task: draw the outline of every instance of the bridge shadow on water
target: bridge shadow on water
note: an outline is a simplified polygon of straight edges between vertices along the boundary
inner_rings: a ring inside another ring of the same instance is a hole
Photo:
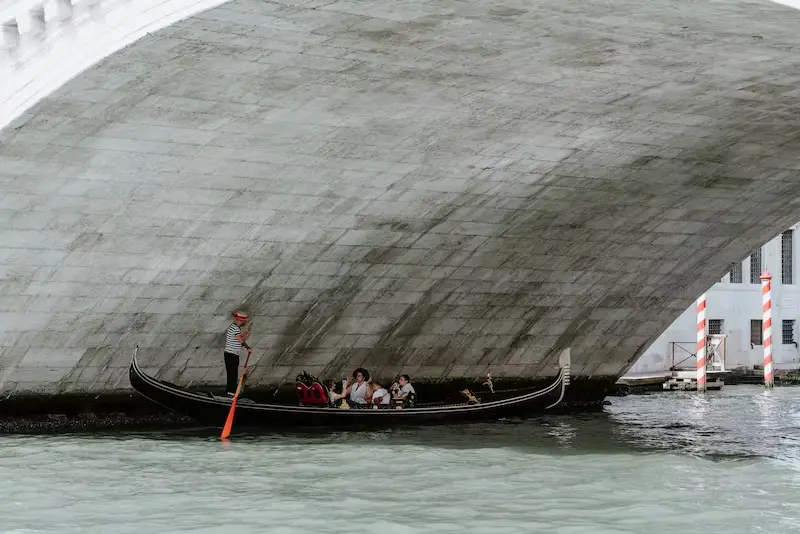
[[[520,453],[555,455],[614,455],[649,454],[669,452],[691,453],[698,448],[698,438],[706,434],[692,425],[653,425],[618,422],[612,414],[600,413],[587,415],[538,417],[525,420],[478,423],[454,426],[431,426],[368,430],[354,429],[313,428],[288,430],[272,430],[239,428],[232,434],[230,443],[221,445],[235,447],[237,443],[268,446],[276,445],[321,446],[343,443],[435,448],[455,450],[498,449],[510,449]],[[220,428],[215,427],[197,427],[164,431],[115,433],[104,436],[119,439],[142,438],[149,440],[181,441],[219,443]],[[733,460],[761,456],[740,452],[714,452],[709,450],[698,455],[713,460]]]
[[[648,453],[648,448],[627,437],[608,413],[570,416],[562,415],[482,423],[377,429],[304,428],[289,430],[273,430],[237,428],[231,436],[231,446],[241,442],[285,445],[291,443],[322,446],[333,443],[368,443],[467,450],[493,448],[509,448],[524,452],[543,454],[615,454]],[[119,439],[140,438],[159,440],[219,441],[219,427],[196,427],[164,431],[113,433],[105,436]]]

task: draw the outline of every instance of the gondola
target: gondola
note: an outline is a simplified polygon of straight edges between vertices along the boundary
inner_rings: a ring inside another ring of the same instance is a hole
[[[297,405],[260,403],[239,399],[235,413],[236,427],[262,428],[313,427],[387,427],[413,425],[454,424],[525,417],[543,412],[556,406],[561,402],[570,380],[570,361],[569,348],[560,357],[558,375],[550,385],[541,389],[531,388],[481,393],[479,398],[469,390],[462,391],[466,401],[458,404],[418,405],[408,408],[398,407],[390,409],[345,409],[331,406],[324,396],[327,389],[310,375],[299,376],[296,385],[298,400]],[[220,426],[225,422],[233,399],[204,392],[190,391],[170,383],[153,378],[142,371],[137,360],[138,346],[130,363],[129,377],[132,388],[146,398],[175,412],[189,416],[201,422]]]

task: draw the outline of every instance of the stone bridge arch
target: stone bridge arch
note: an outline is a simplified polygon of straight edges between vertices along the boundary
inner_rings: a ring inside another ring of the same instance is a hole
[[[200,13],[185,1],[172,12],[195,15],[144,36],[86,70],[31,107],[35,95],[4,110],[26,110],[0,133],[0,391],[15,393],[106,392],[127,386],[126,370],[133,345],[140,345],[147,364],[164,378],[186,384],[222,383],[220,336],[233,308],[245,307],[255,316],[256,382],[273,386],[302,370],[335,377],[361,364],[384,378],[403,372],[428,381],[479,378],[491,367],[494,378],[542,379],[555,373],[559,351],[571,347],[577,395],[594,401],[693,299],[753,249],[800,218],[800,119],[800,44],[795,33],[800,13],[766,1],[636,3],[455,2],[277,1],[236,0]],[[6,80],[30,70],[37,56],[13,50],[3,63]],[[123,33],[133,41],[143,24]]]

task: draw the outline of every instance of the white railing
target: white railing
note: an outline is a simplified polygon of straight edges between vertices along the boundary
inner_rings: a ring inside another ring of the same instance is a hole
[[[670,370],[688,370],[692,371],[696,370],[697,355],[696,354],[696,342],[668,342],[668,351],[671,357],[671,363]],[[712,334],[706,336],[706,364],[707,371],[720,372],[725,372],[725,365],[727,346],[726,335]]]
[[[78,74],[94,64],[147,34],[203,11],[224,4],[228,0],[0,0],[0,125],[1,129],[49,94]]]

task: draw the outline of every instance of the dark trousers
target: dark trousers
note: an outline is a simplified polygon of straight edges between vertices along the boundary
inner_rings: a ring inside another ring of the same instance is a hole
[[[236,392],[239,376],[238,378],[239,355],[227,352],[224,352],[224,359],[227,377],[226,380],[226,391],[232,394]]]

